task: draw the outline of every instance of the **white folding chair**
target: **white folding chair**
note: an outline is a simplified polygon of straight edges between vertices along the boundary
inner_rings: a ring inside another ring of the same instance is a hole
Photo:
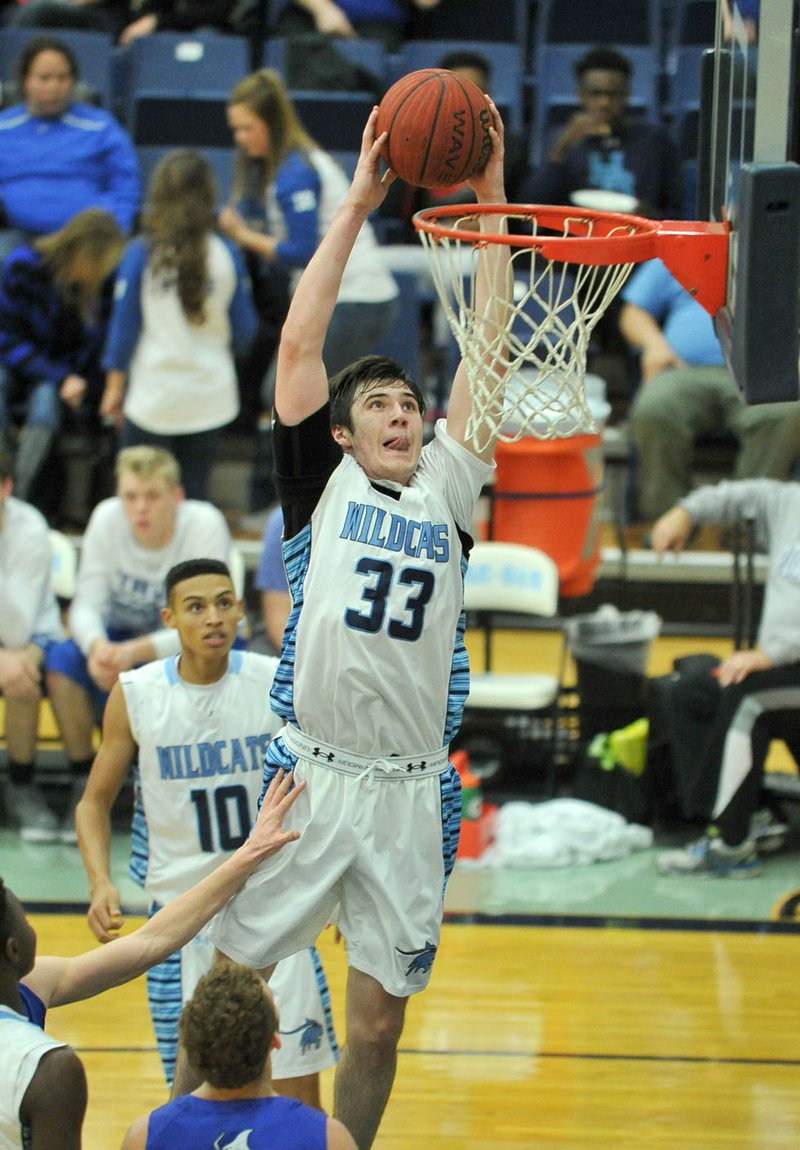
[[[471,764],[476,774],[494,782],[511,772],[511,759],[530,750],[534,742],[546,753],[547,790],[552,794],[555,789],[555,756],[560,688],[560,675],[540,671],[508,672],[495,670],[495,630],[519,626],[519,617],[553,618],[558,608],[559,577],[556,562],[541,550],[522,544],[502,542],[479,542],[473,548],[465,582],[465,604],[468,624],[483,633],[483,670],[472,673],[462,728],[455,745],[465,746],[495,743],[497,758]]]

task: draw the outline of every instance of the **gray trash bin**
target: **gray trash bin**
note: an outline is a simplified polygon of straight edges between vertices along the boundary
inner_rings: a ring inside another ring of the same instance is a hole
[[[615,730],[646,714],[648,698],[646,668],[652,641],[660,632],[661,619],[655,612],[638,610],[622,612],[610,605],[603,605],[593,613],[574,616],[565,620],[564,627],[566,641],[575,661],[577,686],[580,741],[584,745],[599,733]]]

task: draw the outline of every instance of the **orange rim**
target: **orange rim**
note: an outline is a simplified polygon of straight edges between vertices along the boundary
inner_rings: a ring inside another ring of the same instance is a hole
[[[528,249],[550,260],[587,265],[611,265],[636,263],[660,257],[678,281],[713,315],[724,305],[727,296],[728,224],[703,221],[662,221],[634,215],[574,207],[522,204],[452,204],[420,210],[413,217],[413,226],[432,241],[445,240],[477,245],[498,244],[519,249]],[[534,219],[539,226],[557,231],[558,235],[523,235],[466,229],[450,226],[450,221],[471,216],[521,217]]]

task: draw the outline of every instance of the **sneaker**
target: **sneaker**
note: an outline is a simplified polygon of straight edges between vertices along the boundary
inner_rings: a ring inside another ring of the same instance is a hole
[[[82,777],[73,781],[70,788],[69,797],[58,831],[58,840],[67,845],[77,845],[78,839],[75,823],[75,810],[83,795],[86,779]]]
[[[746,878],[759,873],[761,868],[753,839],[748,838],[740,846],[728,847],[714,830],[683,849],[661,852],[656,861],[659,872],[666,875],[701,875],[737,878]]]
[[[59,841],[58,821],[54,813],[48,806],[40,789],[36,784],[28,783],[16,785],[6,782],[3,793],[6,815],[10,823],[18,827],[22,841],[42,843]]]
[[[754,813],[750,821],[749,837],[754,840],[755,846],[760,853],[773,853],[780,850],[784,846],[789,829],[788,825],[778,822],[773,814],[769,809],[765,808]]]

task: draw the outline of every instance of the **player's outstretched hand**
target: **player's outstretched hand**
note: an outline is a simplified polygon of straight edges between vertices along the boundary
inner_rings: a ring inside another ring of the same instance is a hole
[[[381,161],[383,145],[386,138],[386,133],[376,138],[375,131],[378,109],[376,105],[372,110],[363,131],[359,159],[351,182],[350,196],[367,214],[379,206],[385,197],[389,187],[395,178],[394,172],[389,168],[381,175]]]
[[[489,105],[492,115],[492,121],[489,130],[492,141],[492,151],[485,166],[467,181],[475,192],[480,203],[503,203],[506,199],[504,180],[504,125],[499,112],[493,101],[489,98]]]
[[[305,781],[295,782],[292,773],[279,770],[271,781],[264,796],[258,816],[246,845],[256,853],[259,859],[267,858],[287,844],[298,839],[301,831],[295,829],[284,831],[282,825],[283,818],[306,787]]]

